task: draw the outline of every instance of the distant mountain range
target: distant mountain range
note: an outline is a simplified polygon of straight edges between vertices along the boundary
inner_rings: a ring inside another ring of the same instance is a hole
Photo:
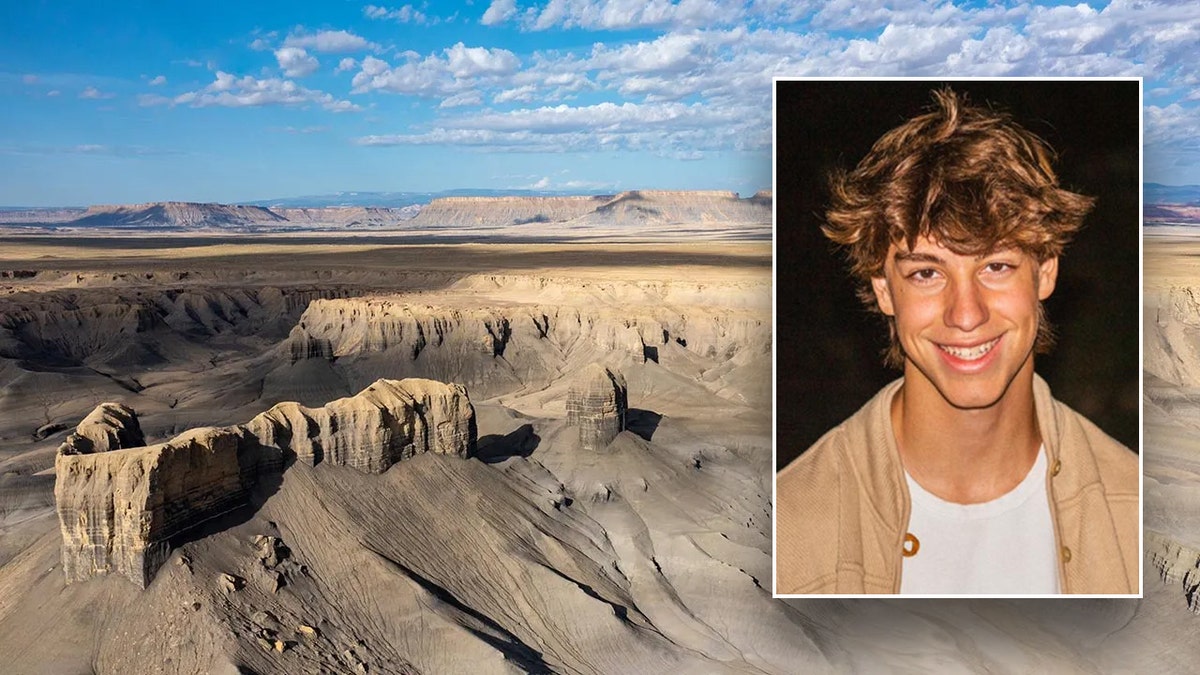
[[[746,198],[729,191],[628,191],[613,195],[537,195],[525,190],[481,196],[465,190],[437,197],[422,195],[420,201],[402,206],[309,206],[158,202],[118,205],[97,205],[82,209],[33,209],[0,211],[0,224],[23,230],[101,233],[143,232],[246,233],[336,231],[349,233],[371,231],[489,236],[593,236],[617,228],[619,234],[641,231],[660,234],[683,231],[769,239],[773,203],[769,189]],[[393,204],[416,199],[416,193],[388,193]],[[339,195],[379,201],[380,193]]]
[[[664,221],[729,222],[770,222],[770,190],[745,198],[731,192],[679,191],[628,191],[617,194],[583,191],[457,189],[434,192],[343,192],[225,204],[175,202],[79,207],[0,207],[0,225],[27,229],[202,230],[257,232],[276,231],[414,229],[430,227],[501,226],[559,222],[582,218],[589,223]],[[1176,186],[1145,182],[1143,218],[1146,225],[1200,224],[1200,185]]]
[[[239,205],[271,207],[335,207],[364,206],[394,208],[427,204],[435,199],[445,197],[551,197],[604,194],[604,191],[560,191],[509,189],[455,189],[435,192],[336,192],[336,193],[239,202]]]
[[[396,208],[425,205],[438,198],[447,197],[542,197],[591,196],[616,193],[602,190],[587,190],[565,191],[509,189],[476,189],[466,188],[431,192],[417,192],[401,191],[391,192],[369,191],[345,192],[234,202],[229,206],[246,206],[298,208],[360,207]],[[1153,182],[1144,184],[1144,201],[1147,205],[1158,204],[1200,204],[1200,185],[1165,185]],[[61,212],[59,216],[50,220],[63,220],[78,217],[87,211],[87,207],[77,206],[43,207],[0,206],[0,222],[18,222],[14,214],[44,215]]]
[[[1154,183],[1144,183],[1143,188],[1143,199],[1145,204],[1179,204],[1200,205],[1200,185],[1193,185],[1173,186]]]

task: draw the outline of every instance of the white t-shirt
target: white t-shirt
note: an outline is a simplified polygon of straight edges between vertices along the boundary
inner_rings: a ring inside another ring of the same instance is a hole
[[[1043,445],[1027,476],[1011,491],[991,501],[975,504],[958,504],[945,501],[925,490],[905,472],[912,503],[912,513],[907,531],[920,541],[916,555],[903,557],[901,594],[1055,594],[1059,592],[1057,552],[1046,486],[1047,459]]]

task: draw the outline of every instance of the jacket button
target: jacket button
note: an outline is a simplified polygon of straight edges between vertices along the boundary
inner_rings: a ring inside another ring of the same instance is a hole
[[[1063,546],[1061,550],[1061,555],[1063,563],[1068,563],[1071,561],[1072,555],[1071,551],[1067,546]]]
[[[1053,464],[1051,470],[1051,477],[1057,476],[1060,472],[1062,468],[1062,464],[1061,460],[1056,459]]]

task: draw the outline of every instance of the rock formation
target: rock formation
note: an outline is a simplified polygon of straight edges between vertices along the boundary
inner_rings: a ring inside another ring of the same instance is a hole
[[[475,298],[439,306],[396,298],[378,297],[313,301],[280,349],[291,362],[306,358],[338,358],[384,352],[395,355],[383,376],[417,376],[468,383],[476,394],[488,395],[506,373],[496,373],[497,367],[527,373],[551,373],[559,369],[563,355],[583,351],[625,353],[636,362],[655,360],[667,347],[723,363],[744,350],[769,350],[769,314],[755,308],[735,309],[692,306],[681,293],[672,296],[673,307],[647,307],[634,302],[616,308],[589,304],[583,287],[577,298],[564,298],[564,304],[465,306]],[[613,296],[648,294],[647,289],[619,287],[605,290]],[[496,358],[479,359],[480,354]]]
[[[616,195],[553,197],[453,197],[434,199],[411,222],[411,226],[428,228],[486,226],[498,227],[534,223],[562,223],[572,225],[625,225],[641,223],[694,223],[717,222],[742,223],[770,223],[772,214],[769,196],[761,193],[747,199],[740,199],[737,193],[725,191],[676,191],[642,190],[622,192]]]
[[[68,583],[110,573],[122,574],[144,589],[169,554],[170,538],[204,521],[242,505],[258,477],[257,444],[236,428],[205,428],[189,431],[163,444],[86,454],[59,454],[56,460],[55,500],[63,536],[62,563]]]
[[[140,447],[146,444],[135,411],[131,408],[119,403],[108,402],[99,405],[81,421],[74,433],[70,434],[58,450],[59,454],[70,455],[101,453],[124,448]]]
[[[93,205],[84,212],[39,213],[19,214],[15,217],[3,216],[3,222],[52,222],[74,227],[126,229],[172,229],[293,230],[303,228],[363,228],[393,227],[412,217],[418,209],[355,206],[343,207],[288,207],[180,202],[154,202],[128,205]]]
[[[611,195],[594,196],[529,197],[523,196],[479,197],[447,197],[434,199],[411,220],[412,227],[455,227],[489,225],[508,225],[541,222],[564,222],[587,214],[611,200]]]
[[[570,387],[566,404],[568,426],[578,427],[580,442],[583,448],[592,451],[602,450],[625,428],[627,407],[627,387],[624,377],[598,364],[591,364],[580,372]]]
[[[1196,614],[1200,614],[1200,570],[1200,551],[1181,544],[1166,536],[1147,530],[1144,534],[1145,544],[1145,554],[1149,563],[1158,573],[1164,583],[1178,585],[1189,610]]]
[[[421,453],[452,454],[465,458],[474,455],[476,435],[474,411],[463,386],[413,378],[400,381],[380,379],[356,396],[333,401],[320,408],[308,408],[293,402],[281,403],[251,420],[246,426],[264,447],[290,451],[300,460],[312,465],[325,461],[371,473],[381,473],[397,462]]]
[[[55,500],[63,537],[62,560],[67,583],[116,572],[144,589],[170,553],[170,539],[198,524],[245,504],[250,493],[263,475],[281,472],[287,457],[294,456],[310,464],[326,461],[380,474],[397,461],[425,452],[471,457],[477,436],[473,409],[463,386],[412,379],[400,381],[379,380],[356,396],[334,401],[316,410],[290,403],[280,404],[240,426],[192,429],[165,443],[143,446],[134,411],[118,404],[104,404],[91,413],[62,446],[56,459]]]
[[[186,228],[251,224],[258,222],[276,222],[286,220],[265,207],[183,202],[155,202],[129,205],[99,205],[90,207],[84,215],[70,224],[91,227],[139,228],[171,226]]]

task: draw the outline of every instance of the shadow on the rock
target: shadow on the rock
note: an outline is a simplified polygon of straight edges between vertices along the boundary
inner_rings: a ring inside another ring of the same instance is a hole
[[[538,446],[541,439],[535,432],[532,424],[527,423],[507,435],[491,434],[478,439],[476,456],[482,461],[491,464],[500,462],[515,456],[524,457],[530,456]]]
[[[265,471],[259,474],[256,482],[250,489],[244,503],[228,511],[207,519],[176,534],[168,539],[172,551],[190,542],[199,540],[214,534],[231,529],[250,521],[268,499],[278,491],[283,481],[283,475],[296,460],[294,453],[286,453],[281,467],[276,471]]]
[[[626,429],[649,442],[657,429],[662,418],[661,414],[648,410],[633,408],[629,408],[626,413]]]

